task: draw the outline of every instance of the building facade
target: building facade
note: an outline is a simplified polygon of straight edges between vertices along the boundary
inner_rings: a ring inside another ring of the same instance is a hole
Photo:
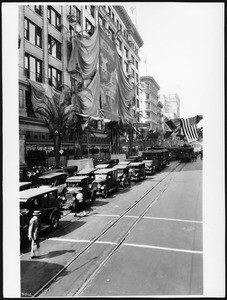
[[[160,109],[161,109],[160,105],[158,105],[159,99],[159,93],[160,87],[152,76],[141,76],[140,79],[140,88],[141,86],[140,95],[140,121],[143,123],[148,123],[149,125],[148,129],[155,131],[159,128],[162,116],[162,113],[160,113]]]
[[[180,99],[178,95],[176,94],[164,94],[160,95],[160,100],[162,103],[164,107],[164,112],[165,116],[169,119],[180,118]]]
[[[19,125],[20,147],[20,165],[22,166],[32,162],[32,157],[40,157],[41,162],[46,162],[53,151],[53,141],[50,140],[48,128],[44,122],[33,115],[31,107],[31,90],[28,79],[41,83],[47,84],[60,91],[63,85],[70,87],[82,85],[86,87],[87,83],[86,80],[82,80],[80,73],[74,73],[73,79],[67,68],[72,46],[72,36],[76,34],[81,37],[92,36],[98,24],[108,34],[109,38],[116,42],[119,60],[127,77],[128,82],[134,85],[135,89],[135,97],[131,104],[131,111],[135,117],[139,111],[139,95],[137,87],[139,75],[139,48],[144,44],[137,30],[128,15],[124,7],[120,6],[66,5],[57,5],[53,6],[47,5],[21,5],[19,8],[19,37],[18,41],[19,59]],[[84,148],[90,147],[90,150],[95,149],[104,153],[109,153],[109,141],[106,133],[103,132],[102,127],[97,125],[95,136],[90,136],[89,141],[85,134],[83,141]],[[74,148],[76,143],[71,136],[65,136],[62,141],[62,150],[61,148],[63,162],[72,157]]]

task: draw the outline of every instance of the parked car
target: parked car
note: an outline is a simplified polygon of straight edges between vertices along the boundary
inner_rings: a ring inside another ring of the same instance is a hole
[[[153,175],[155,172],[155,167],[153,163],[153,160],[144,160],[141,162],[145,163],[145,171],[146,175]]]
[[[99,164],[95,166],[95,169],[98,170],[99,169],[112,168],[112,165],[110,164],[106,164],[102,163],[104,164]]]
[[[118,164],[119,160],[120,159],[115,158],[117,159],[113,159],[105,160],[104,161],[97,163],[100,164],[105,164],[109,165],[110,169],[111,168],[116,165]],[[94,166],[97,167],[97,164]]]
[[[45,228],[45,227],[49,226],[53,229],[58,228],[59,224],[59,220],[62,214],[59,209],[58,194],[58,188],[42,187],[34,188],[24,190],[19,192],[20,202],[20,241],[21,247],[24,245],[27,239],[28,230],[29,222],[32,217],[32,213],[36,210],[40,210],[41,212],[40,218],[41,222],[41,229]]]
[[[68,177],[73,176],[75,175],[78,169],[78,167],[76,166],[67,166],[69,167],[55,168],[54,168],[44,172],[42,175],[44,175],[54,173],[67,173]]]
[[[121,161],[117,164],[120,165],[128,165],[132,162],[129,160],[127,161]]]
[[[131,173],[129,169],[129,166],[127,165],[117,165],[112,168],[117,169],[118,173],[118,179],[119,187],[121,187],[125,188],[126,186],[130,186],[131,184]]]
[[[96,197],[96,192],[93,187],[93,185],[89,182],[90,178],[87,176],[73,176],[66,179],[66,186],[67,184],[66,190],[64,196],[59,197],[59,200],[61,204],[61,208],[66,207],[78,212],[81,207],[81,205],[86,203],[87,202],[95,203]]]
[[[134,163],[130,163],[129,166],[130,170],[132,175],[131,176],[131,180],[133,181],[137,181],[138,183],[141,179],[145,179],[146,177],[145,167],[145,163],[141,162],[132,162]]]
[[[57,187],[58,189],[58,193],[60,194],[65,191],[64,190],[66,187],[66,183],[67,173],[65,172],[59,172],[55,173],[51,173],[39,176],[37,180],[37,184],[38,186],[42,186]]]
[[[126,161],[135,162],[142,162],[143,158],[140,156],[129,156],[126,160]]]
[[[107,198],[109,193],[110,192],[114,190],[117,191],[119,187],[118,180],[118,175],[117,170],[112,168],[113,169],[102,169],[95,171],[95,179],[93,182],[93,186],[96,191],[97,196],[98,195],[100,195],[104,198]]]
[[[79,171],[74,175],[77,176],[88,176],[89,178],[89,184],[93,182],[95,178],[95,174],[93,173],[98,169],[92,168],[87,168],[83,169]]]
[[[30,182],[19,182],[19,189],[20,191],[32,188],[32,183]]]

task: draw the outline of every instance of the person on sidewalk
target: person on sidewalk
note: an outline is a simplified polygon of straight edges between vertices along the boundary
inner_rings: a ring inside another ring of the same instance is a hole
[[[39,217],[41,214],[41,212],[39,211],[35,211],[33,212],[33,216],[31,219],[29,223],[28,233],[28,237],[31,242],[31,258],[34,258],[35,256],[35,245],[38,250],[40,246],[39,241],[39,233],[41,225],[41,222]]]

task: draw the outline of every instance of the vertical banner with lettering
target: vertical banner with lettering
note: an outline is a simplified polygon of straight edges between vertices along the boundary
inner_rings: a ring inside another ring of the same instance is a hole
[[[104,111],[106,117],[112,120],[118,120],[118,113],[117,90],[117,53],[116,48],[114,43],[101,28],[99,28],[100,36],[100,52],[99,56],[100,74],[100,82],[101,98],[102,108]]]

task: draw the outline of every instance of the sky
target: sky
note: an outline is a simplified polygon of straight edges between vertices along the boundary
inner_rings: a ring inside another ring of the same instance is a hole
[[[224,99],[216,99],[218,88],[220,92],[220,84],[223,83],[223,49],[224,20],[223,16],[224,8],[223,4],[209,3],[174,3],[134,2],[129,3],[125,2],[124,5],[131,19],[136,27],[145,44],[140,48],[140,76],[149,75],[153,77],[160,87],[160,94],[178,94],[181,102],[181,117],[186,118],[199,114],[203,115],[206,111],[206,103]],[[132,13],[129,7],[136,7]],[[211,96],[216,93],[215,99]]]

